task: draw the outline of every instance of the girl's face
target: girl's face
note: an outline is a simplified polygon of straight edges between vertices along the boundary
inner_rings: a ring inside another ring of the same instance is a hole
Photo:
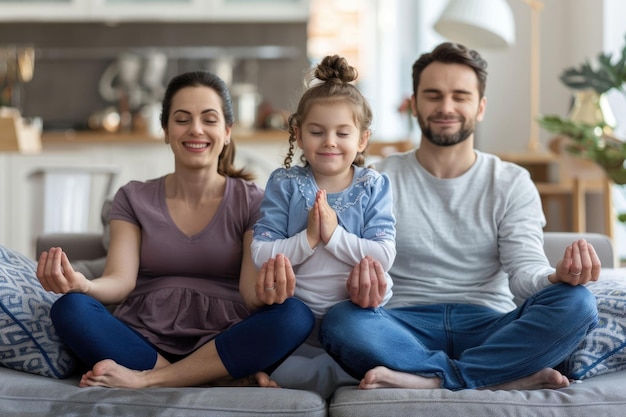
[[[352,105],[344,100],[317,102],[311,106],[307,115],[303,121],[300,129],[296,129],[296,136],[298,144],[317,178],[319,176],[328,177],[351,173],[351,166],[358,152],[362,152],[367,145],[370,134],[369,130],[361,132],[355,121]]]
[[[212,165],[217,171],[217,161],[225,145],[230,142],[231,126],[226,126],[222,108],[222,99],[213,89],[203,86],[195,86],[182,88],[173,96],[171,109],[165,133],[166,143],[169,143],[175,156],[176,165],[181,164],[194,168],[201,168]]]

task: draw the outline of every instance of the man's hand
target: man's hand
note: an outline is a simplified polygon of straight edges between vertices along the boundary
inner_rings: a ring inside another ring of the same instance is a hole
[[[384,271],[381,265],[378,261],[373,260],[370,256],[366,256],[361,262],[354,267],[349,276],[346,285],[349,296],[351,301],[363,308],[371,308],[379,306],[383,300],[386,293],[387,285]]]
[[[592,281],[598,281],[601,268],[601,263],[592,245],[585,240],[581,239],[573,243],[565,249],[564,256],[557,264],[555,273],[551,274],[548,278],[553,283],[563,282],[572,285],[582,285]]]

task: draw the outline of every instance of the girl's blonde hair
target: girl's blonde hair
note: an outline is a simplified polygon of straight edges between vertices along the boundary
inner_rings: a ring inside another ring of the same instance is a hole
[[[300,100],[295,113],[291,114],[288,119],[289,148],[283,164],[287,168],[291,167],[296,147],[296,139],[295,128],[302,130],[302,124],[314,103],[319,102],[326,102],[338,100],[346,100],[352,104],[355,125],[359,128],[361,134],[369,130],[372,122],[373,114],[370,105],[356,86],[351,84],[358,76],[357,70],[348,64],[346,59],[337,55],[332,55],[324,58],[310,73],[308,77],[307,87]],[[358,153],[353,163],[359,166],[364,166],[365,160],[363,153]],[[302,154],[300,159],[306,167],[308,163]]]

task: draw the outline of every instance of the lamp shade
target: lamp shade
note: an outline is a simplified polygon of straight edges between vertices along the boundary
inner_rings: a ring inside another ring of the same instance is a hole
[[[434,27],[436,31],[451,41],[461,43],[473,47],[506,47],[515,43],[515,25],[512,11],[506,0],[451,0],[442,13]]]

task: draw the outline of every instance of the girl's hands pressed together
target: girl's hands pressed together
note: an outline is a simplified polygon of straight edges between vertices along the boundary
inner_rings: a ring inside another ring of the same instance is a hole
[[[316,197],[316,200],[308,215],[307,234],[308,241],[311,248],[315,248],[320,241],[321,241],[327,244],[338,225],[338,221],[336,213],[329,205],[327,199],[327,194],[325,190],[318,190]]]

